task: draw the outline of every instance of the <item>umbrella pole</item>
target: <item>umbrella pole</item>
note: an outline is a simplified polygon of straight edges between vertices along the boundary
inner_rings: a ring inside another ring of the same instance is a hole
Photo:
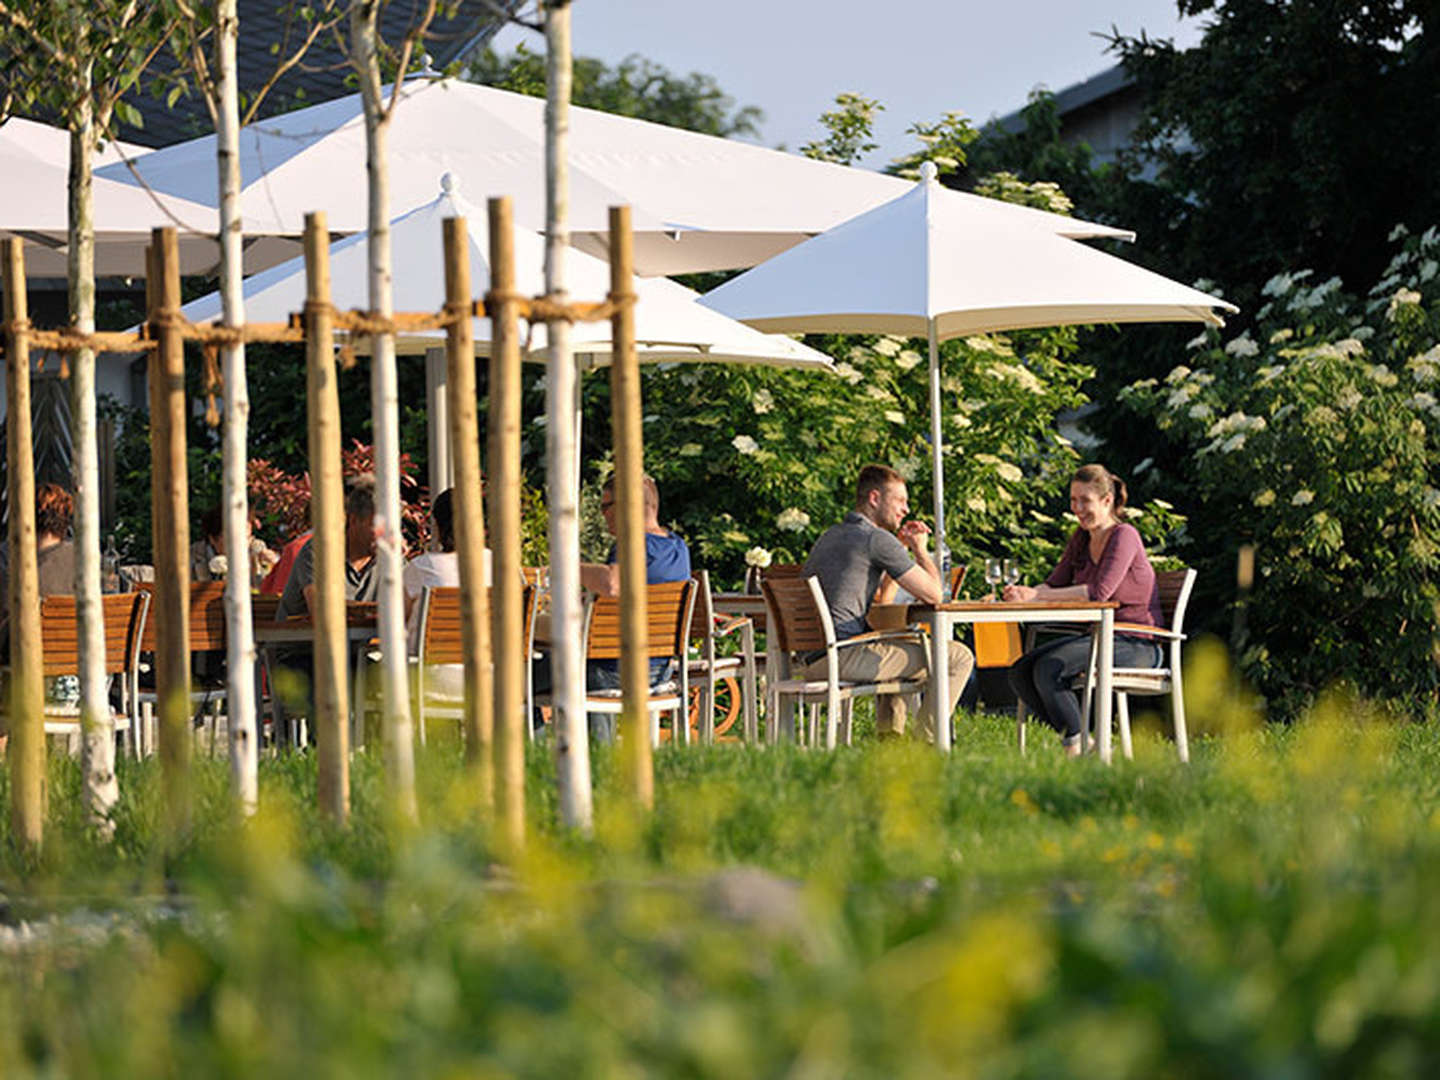
[[[932,317],[928,322],[930,398],[935,557],[941,576],[942,591],[948,573],[949,551],[945,535],[945,513],[940,372],[936,323]]]

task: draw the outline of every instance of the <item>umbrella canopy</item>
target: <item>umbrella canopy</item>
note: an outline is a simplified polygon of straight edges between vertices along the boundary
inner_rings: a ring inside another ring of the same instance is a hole
[[[909,189],[905,180],[594,110],[574,108],[570,114],[568,159],[571,171],[570,217],[572,244],[602,258],[609,206],[625,203],[632,205],[637,272],[654,275],[750,266]],[[414,206],[432,197],[432,177],[445,170],[462,179],[470,193],[513,195],[517,223],[539,230],[544,224],[544,99],[452,80],[416,78],[401,85],[400,118],[389,139],[391,188],[396,206]],[[359,94],[249,124],[241,133],[242,204],[249,231],[281,235],[301,234],[304,212],[325,208],[331,230],[350,233],[367,227],[364,116]],[[158,191],[213,204],[214,135],[154,151],[135,163],[141,177]],[[1132,236],[1124,231],[955,192],[1002,221],[1033,223],[1068,236]],[[134,182],[124,166],[104,171],[111,179]]]
[[[0,201],[0,234],[16,235],[27,241],[26,268],[28,277],[65,277],[67,273],[68,215],[68,132],[23,119],[11,119],[0,127],[0,172],[5,178],[5,198]],[[154,227],[173,226],[179,228],[182,269],[187,273],[208,272],[218,264],[220,250],[212,235],[218,224],[214,206],[175,196],[155,193],[96,174],[93,183],[96,276],[145,276],[145,248]],[[247,266],[257,268],[293,254],[297,247],[290,241],[269,238],[252,243],[247,252]],[[119,171],[127,168],[119,159],[122,148],[127,156],[145,152],[144,148],[112,143],[96,157],[96,166],[110,160]],[[210,202],[214,204],[215,172],[213,160],[206,177],[212,189]]]
[[[975,215],[938,185],[933,164],[926,163],[920,180],[907,193],[771,259],[706,294],[700,302],[757,328],[809,332],[877,332],[929,337],[931,425],[937,543],[944,552],[943,450],[940,414],[939,341],[970,334],[1050,326],[1102,323],[1192,321],[1221,325],[1217,310],[1236,312],[1235,306],[1125,261],[1040,229],[1009,227]]]
[[[738,362],[827,369],[833,365],[827,356],[787,337],[762,333],[699,305],[697,293],[666,279],[637,281],[636,336],[640,361]],[[446,173],[438,198],[392,221],[391,236],[395,272],[394,305],[398,311],[438,311],[445,303],[442,221],[450,216],[467,218],[473,298],[482,299],[489,286],[487,218],[458,194],[458,180]],[[246,279],[244,298],[247,320],[284,321],[304,307],[306,285],[303,259],[295,259]],[[332,244],[330,251],[332,303],[339,308],[368,308],[368,234],[360,233]],[[544,292],[544,242],[538,234],[521,231],[515,238],[517,288],[534,296]],[[576,251],[567,267],[569,291],[573,297],[598,300],[609,292],[609,266]],[[575,324],[571,334],[578,363],[589,368],[609,363],[609,322]],[[416,354],[443,345],[444,334],[428,330],[397,335],[397,351]],[[218,292],[190,302],[181,310],[196,322],[219,317],[221,306]],[[544,324],[534,326],[528,353],[543,363],[546,341]],[[478,353],[487,351],[490,321],[476,318],[473,329]],[[366,349],[369,340],[361,337],[356,344]]]

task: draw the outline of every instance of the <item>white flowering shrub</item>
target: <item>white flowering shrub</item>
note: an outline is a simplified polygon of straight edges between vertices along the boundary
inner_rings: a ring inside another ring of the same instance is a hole
[[[1233,582],[1235,550],[1244,541],[1257,545],[1257,578],[1246,610],[1240,663],[1261,689],[1283,707],[1312,697],[1329,682],[1346,681],[1371,694],[1422,706],[1436,695],[1437,582],[1440,578],[1440,346],[1440,234],[1434,230],[1408,239],[1368,298],[1348,297],[1335,279],[1312,286],[1306,272],[1278,276],[1267,284],[1255,328],[1240,335],[1208,331],[1167,378],[1134,383],[1121,396],[1187,450],[1194,509],[1190,518],[1191,557],[1212,585]]]

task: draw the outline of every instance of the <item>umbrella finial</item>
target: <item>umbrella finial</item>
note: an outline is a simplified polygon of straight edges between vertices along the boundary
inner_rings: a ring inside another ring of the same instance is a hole
[[[937,181],[938,177],[938,167],[933,161],[927,160],[921,163],[919,172],[921,181],[927,183],[932,183]]]
[[[446,171],[440,179],[441,195],[453,197],[458,193],[459,185],[459,178],[452,172]]]

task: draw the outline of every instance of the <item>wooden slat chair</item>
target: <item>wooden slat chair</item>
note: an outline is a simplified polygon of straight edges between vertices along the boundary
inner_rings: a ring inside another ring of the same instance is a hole
[[[426,677],[427,668],[442,665],[464,665],[460,589],[456,587],[427,587],[419,599],[419,649],[412,662],[416,665],[418,683],[415,694],[419,738],[422,746],[427,742],[427,718],[464,720],[464,700],[448,691],[444,685]],[[532,640],[535,587],[527,583],[522,595],[523,627],[522,632],[527,643]],[[528,698],[525,704],[526,727],[529,728],[530,708]]]
[[[755,630],[753,620],[742,616],[727,617],[715,614],[708,570],[701,570],[694,575],[696,593],[690,638],[699,645],[699,655],[688,660],[690,678],[698,682],[700,690],[698,735],[703,744],[714,743],[717,688],[719,681],[727,677],[738,679],[743,702],[743,732],[745,741],[753,745],[757,739],[757,669],[755,649]],[[738,634],[742,651],[737,655],[728,656],[717,654],[716,647],[720,640]]]
[[[823,702],[826,707],[825,747],[832,750],[837,744],[837,728],[844,705],[844,737],[848,746],[851,736],[851,706],[856,696],[918,693],[925,689],[926,679],[862,683],[843,681],[838,676],[839,649],[880,641],[923,640],[922,635],[911,631],[872,631],[838,642],[830,612],[818,577],[769,580],[761,582],[773,630],[777,634],[782,666],[789,669],[801,664],[805,655],[822,652],[826,661],[826,676],[820,680],[789,677],[789,671],[770,673],[767,707],[770,743],[777,741],[781,702],[791,696],[800,704],[811,706],[812,745],[816,740],[813,729],[815,723],[814,710]]]
[[[968,571],[968,564],[963,563],[952,567],[949,571],[946,594],[946,598],[952,602],[961,599],[960,592]]]
[[[188,648],[193,661],[197,653],[224,652],[227,646],[224,598],[225,585],[223,581],[191,582],[190,592]],[[192,678],[189,707],[194,714],[203,715],[212,756],[215,751],[218,738],[218,720],[226,703],[226,685],[223,672],[218,679],[203,683]],[[156,714],[157,696],[152,688],[137,693],[143,721],[137,732],[141,752],[147,754],[154,751],[156,743]],[[153,654],[156,647],[155,619],[146,618],[140,652]],[[136,585],[138,591],[153,593],[153,583]]]
[[[1168,664],[1157,668],[1114,668],[1113,683],[1116,702],[1115,713],[1120,734],[1122,754],[1127,758],[1133,757],[1128,699],[1130,695],[1151,696],[1170,695],[1173,733],[1180,762],[1189,762],[1188,739],[1184,708],[1181,655],[1185,614],[1197,573],[1192,567],[1178,570],[1156,571],[1156,581],[1161,607],[1163,628],[1116,623],[1114,632],[1143,634],[1166,644]]]
[[[659,746],[660,714],[671,711],[678,742],[688,743],[689,674],[686,659],[687,642],[695,598],[696,584],[692,578],[682,582],[647,585],[647,658],[675,661],[678,677],[650,688],[648,706],[652,746]],[[620,599],[616,597],[598,597],[587,607],[585,632],[586,660],[619,660],[621,649]],[[621,689],[588,689],[586,696],[586,713],[620,713],[623,707]],[[539,701],[549,705],[549,697],[542,696]]]
[[[150,598],[146,592],[135,592],[102,596],[105,643],[104,671],[108,677],[120,676],[121,707],[112,711],[110,719],[123,741],[128,741],[132,754],[138,753],[134,736],[138,717],[136,701],[141,636],[144,630]],[[78,675],[78,628],[75,598],[67,594],[42,597],[40,614],[45,677]],[[44,712],[44,730],[47,735],[58,734],[77,736],[80,731],[79,706],[47,703]]]

